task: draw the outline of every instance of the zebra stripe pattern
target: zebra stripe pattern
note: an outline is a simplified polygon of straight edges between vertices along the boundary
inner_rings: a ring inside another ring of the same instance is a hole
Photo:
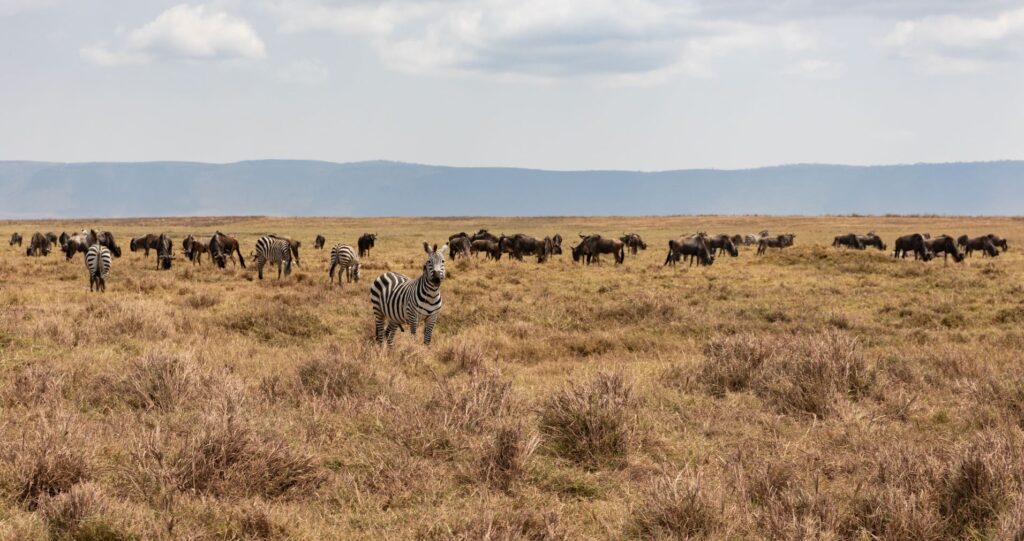
[[[338,244],[331,248],[331,264],[329,272],[330,282],[333,283],[334,275],[336,268],[338,271],[338,285],[342,288],[342,272],[349,283],[354,280],[358,283],[360,276],[360,261],[354,250],[350,245]]]
[[[378,343],[382,343],[386,340],[389,347],[393,345],[395,330],[400,329],[404,332],[403,324],[409,324],[411,333],[415,336],[418,322],[424,319],[424,344],[429,345],[439,312],[442,306],[440,287],[445,276],[444,255],[448,248],[447,243],[440,251],[435,244],[432,251],[426,242],[423,247],[428,256],[421,276],[413,281],[400,273],[388,272],[378,277],[371,286],[371,300],[375,321],[375,338]]]
[[[260,280],[263,280],[263,268],[268,262],[273,265],[277,264],[278,274],[278,280],[282,275],[282,270],[285,277],[291,274],[292,254],[290,243],[287,239],[267,235],[257,240],[255,250],[258,274]]]
[[[90,283],[90,291],[94,291],[94,285],[97,292],[105,292],[105,280],[110,270],[112,263],[112,258],[111,251],[106,247],[99,244],[94,244],[87,250],[85,261],[86,267],[89,273]]]

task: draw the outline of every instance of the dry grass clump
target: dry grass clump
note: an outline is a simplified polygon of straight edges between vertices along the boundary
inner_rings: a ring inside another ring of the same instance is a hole
[[[481,462],[482,476],[488,483],[501,490],[509,490],[527,474],[530,459],[540,442],[539,435],[528,430],[520,421],[512,421],[501,426],[496,430],[492,439],[485,448]]]
[[[483,368],[492,356],[487,351],[482,340],[473,338],[469,339],[458,338],[446,341],[439,349],[437,353],[437,359],[443,364],[450,367],[452,373],[471,373]]]
[[[985,535],[1001,511],[1009,505],[1011,493],[1020,495],[1024,485],[1021,445],[1021,438],[1000,434],[985,434],[977,441],[964,445],[942,476],[937,487],[938,510],[945,522],[945,534],[959,538]]]
[[[705,353],[707,358],[697,378],[712,394],[719,395],[727,391],[751,390],[781,411],[826,416],[835,412],[838,402],[844,397],[862,397],[873,384],[876,375],[860,351],[856,340],[836,331],[828,331],[818,335],[793,338],[777,338],[769,336],[746,334],[726,338],[707,347]]]
[[[417,533],[416,539],[422,541],[473,541],[477,540],[498,541],[561,541],[575,538],[562,522],[559,512],[552,510],[542,510],[536,507],[524,507],[520,506],[503,512],[488,511],[483,513],[473,513],[477,518],[449,523],[434,524]]]
[[[194,293],[184,297],[184,304],[193,309],[199,310],[213,307],[221,303],[221,299],[219,296],[207,293]]]
[[[682,539],[712,536],[720,526],[722,518],[715,502],[711,501],[703,488],[700,475],[688,471],[672,476],[664,475],[655,479],[643,490],[640,501],[632,510],[633,518],[629,533],[633,537],[649,539],[666,539],[673,538]]]
[[[551,449],[557,454],[572,461],[592,467],[623,465],[637,444],[639,424],[639,401],[634,393],[632,384],[627,381],[621,373],[600,373],[587,384],[572,382],[548,398],[540,410],[540,426]]]
[[[323,472],[313,457],[297,451],[283,439],[260,433],[243,423],[232,414],[209,417],[188,434],[180,446],[171,456],[172,470],[178,489],[187,492],[218,497],[279,497],[294,491],[314,489],[323,481]]]
[[[36,508],[42,499],[55,496],[69,490],[78,483],[88,480],[92,472],[90,457],[84,449],[82,436],[77,431],[74,418],[53,419],[43,418],[17,441],[4,442],[2,466],[4,489],[14,500],[31,510]]]
[[[10,384],[0,387],[0,402],[9,407],[30,407],[59,399],[64,389],[65,383],[64,375],[47,366],[39,365],[32,365],[16,372]]]
[[[129,366],[125,375],[118,385],[119,393],[126,404],[137,409],[171,411],[183,404],[187,404],[208,394],[210,383],[209,375],[204,374],[199,364],[191,353],[166,353],[162,351],[152,351],[134,360]]]
[[[56,541],[127,541],[141,538],[119,523],[118,511],[99,486],[88,483],[74,485],[69,491],[43,501],[40,506],[40,512],[49,534],[49,539]]]
[[[294,343],[296,339],[308,339],[325,334],[330,334],[330,328],[326,326],[316,314],[305,310],[285,309],[271,303],[270,305],[260,305],[254,309],[237,312],[225,316],[220,322],[227,329],[270,345],[285,345]]]
[[[365,395],[378,386],[375,372],[364,363],[343,358],[334,355],[326,357],[316,357],[303,362],[299,365],[296,371],[298,383],[303,392],[308,395],[332,399],[338,399]]]

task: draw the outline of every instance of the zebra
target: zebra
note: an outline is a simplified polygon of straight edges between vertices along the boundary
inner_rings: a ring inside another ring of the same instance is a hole
[[[90,291],[93,291],[94,285],[97,292],[105,292],[105,279],[111,269],[112,259],[111,251],[106,247],[100,244],[94,244],[87,250],[85,259],[86,267],[89,273],[90,281]]]
[[[359,259],[354,250],[350,245],[338,244],[331,248],[331,264],[329,272],[330,282],[333,283],[335,269],[338,268],[338,285],[342,288],[342,271],[349,282],[354,281],[359,282],[361,265]]]
[[[280,279],[282,274],[282,266],[285,277],[289,276],[291,271],[292,257],[292,251],[291,242],[286,239],[270,235],[264,236],[257,240],[255,250],[255,254],[259,279],[263,280],[263,268],[267,263],[276,264],[278,269],[278,279]]]
[[[421,276],[414,280],[398,273],[388,272],[379,276],[372,284],[370,293],[375,321],[375,338],[378,344],[382,344],[386,338],[389,348],[393,345],[395,330],[400,329],[404,332],[403,324],[409,324],[411,333],[415,335],[418,322],[424,319],[424,344],[429,345],[439,312],[442,306],[440,287],[445,276],[444,255],[448,249],[447,243],[438,251],[436,243],[432,249],[424,241],[424,249],[428,256]]]

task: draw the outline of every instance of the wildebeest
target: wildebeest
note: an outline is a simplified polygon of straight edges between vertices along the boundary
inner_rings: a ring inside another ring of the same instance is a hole
[[[925,241],[926,248],[933,256],[937,256],[942,253],[944,261],[948,261],[948,256],[952,255],[955,262],[962,262],[964,257],[961,251],[957,248],[955,240],[951,237],[947,235],[941,235]]]
[[[864,243],[861,241],[859,236],[853,233],[837,236],[836,236],[832,244],[833,247],[843,246],[859,250],[864,250],[865,248]]]
[[[735,234],[730,237],[730,239],[736,247],[747,244],[745,242],[744,236],[739,234]]]
[[[58,247],[58,241],[59,237],[56,233],[51,231],[43,234],[50,242],[51,246]]]
[[[469,235],[464,232],[460,232],[450,236],[448,240],[448,244],[450,248],[450,254],[453,261],[461,254],[464,258],[470,256],[472,245]]]
[[[563,238],[560,234],[556,233],[552,238],[552,254],[559,255],[563,254],[561,246]]]
[[[13,246],[15,245],[22,246],[23,238],[19,233],[16,232],[12,234],[9,242],[9,246]]]
[[[326,242],[326,238],[322,234],[318,234],[315,238],[314,243],[314,249],[323,249]]]
[[[543,263],[553,251],[553,243],[550,237],[539,239],[519,233],[509,237],[502,236],[499,242],[503,252],[507,246],[511,258],[519,260],[523,260],[523,256],[534,255],[538,256],[538,263]]]
[[[475,254],[481,252],[485,253],[486,257],[496,261],[500,260],[501,254],[501,250],[498,242],[494,240],[486,239],[471,240],[471,253]]]
[[[375,246],[375,241],[377,237],[377,233],[369,234],[371,233],[366,233],[358,238],[357,244],[360,258],[365,257],[369,257],[370,249]]]
[[[893,257],[900,258],[905,258],[908,253],[913,253],[915,258],[927,261],[931,259],[932,255],[926,244],[927,239],[923,233],[914,233],[897,238],[894,245],[894,250]]]
[[[749,246],[756,245],[758,242],[760,237],[758,235],[750,234],[746,234],[743,238],[743,245]]]
[[[880,251],[884,251],[888,249],[884,241],[872,231],[866,235],[858,236],[858,240],[863,244],[865,248],[870,247],[874,247]]]
[[[624,262],[625,253],[624,244],[619,239],[607,239],[598,234],[586,235],[580,234],[581,242],[577,245],[572,247],[572,253],[574,262],[580,262],[582,259],[586,264],[599,263],[599,255],[607,253],[614,255],[616,265]]]
[[[491,233],[485,229],[480,229],[479,231],[470,237],[472,241],[481,240],[487,240],[495,242],[499,242],[499,237]]]
[[[173,252],[173,245],[171,239],[165,234],[161,233],[157,239],[156,253],[157,269],[168,270],[171,268],[174,257]]]
[[[198,240],[190,233],[182,242],[183,255],[194,264],[198,263],[201,264],[201,254],[209,252],[209,246],[208,242],[203,242]]]
[[[131,253],[140,250],[144,250],[144,257],[148,257],[149,251],[157,249],[160,235],[154,234],[148,234],[141,236],[132,238],[129,245]]]
[[[732,257],[737,257],[739,253],[738,249],[729,236],[724,234],[706,237],[705,243],[706,242],[713,255],[719,255],[722,253],[727,253]]]
[[[63,232],[59,238],[61,247],[65,254],[67,260],[71,260],[76,253],[80,252],[85,253],[92,245],[96,243],[97,233],[93,230],[82,230],[84,231],[71,235]]]
[[[26,256],[48,256],[51,250],[51,244],[48,238],[44,235],[38,232],[37,232],[31,237],[29,246],[26,251]]]
[[[664,265],[674,265],[678,263],[681,258],[690,258],[690,265],[697,261],[698,266],[705,266],[713,264],[714,260],[714,255],[707,242],[707,236],[703,234],[696,235],[670,240],[668,243],[669,250]]]
[[[759,240],[758,245],[757,255],[764,255],[768,248],[774,248],[783,249],[794,244],[796,234],[791,233],[771,237],[769,236],[764,236]]]
[[[231,259],[232,252],[237,254],[238,262],[245,269],[245,262],[240,250],[240,247],[237,239],[226,235],[219,231],[216,231],[209,241],[208,245],[211,258],[215,261],[219,268],[225,268],[227,261]]]
[[[635,256],[638,254],[638,250],[647,250],[647,245],[637,233],[624,233],[622,237],[619,239],[629,250],[631,254]]]
[[[987,235],[995,246],[999,248],[1004,252],[1008,251],[1008,244],[1006,239],[991,233]]]
[[[965,256],[972,256],[973,251],[982,251],[983,255],[994,257],[999,255],[999,251],[996,246],[988,235],[977,237],[972,239],[967,237],[967,235],[963,235],[958,240],[958,246],[963,248]]]

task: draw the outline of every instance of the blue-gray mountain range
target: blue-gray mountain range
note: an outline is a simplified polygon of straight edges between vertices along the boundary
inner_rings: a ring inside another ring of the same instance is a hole
[[[658,172],[604,171],[554,171],[508,168],[449,167],[380,161],[352,163],[285,160],[267,160],[220,164],[181,162],[91,163],[0,162],[0,218],[59,218],[227,215],[322,216],[507,216],[734,214],[883,214],[1024,215],[1024,161],[897,165],[890,166],[790,165],[740,170],[695,169]]]

